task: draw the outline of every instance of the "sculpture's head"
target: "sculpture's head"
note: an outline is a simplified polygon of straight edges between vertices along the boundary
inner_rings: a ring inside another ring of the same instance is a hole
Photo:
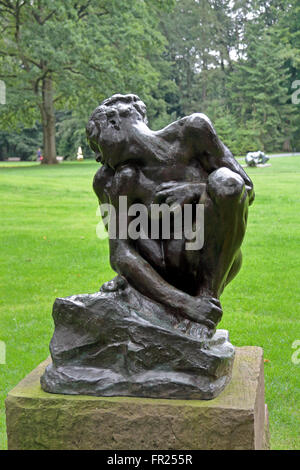
[[[133,124],[140,122],[147,124],[146,110],[146,106],[137,95],[131,94],[124,95],[116,94],[111,97],[103,101],[93,112],[86,127],[87,139],[91,148],[96,153],[96,160],[108,164],[113,167],[117,162],[118,157],[120,158],[126,146],[129,142]]]

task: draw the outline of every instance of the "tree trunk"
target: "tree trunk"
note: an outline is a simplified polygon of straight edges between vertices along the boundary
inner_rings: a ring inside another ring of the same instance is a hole
[[[43,157],[42,164],[56,164],[57,162],[56,155],[55,124],[55,119],[53,99],[53,95],[52,80],[50,76],[43,79],[42,92],[42,98],[41,111],[43,131]]]
[[[288,138],[284,141],[283,146],[283,151],[291,152],[292,150],[292,148],[290,138]]]
[[[203,108],[204,108],[206,100],[207,100],[207,69],[208,71],[207,63],[207,59],[205,56],[203,57],[202,62],[202,104]],[[206,51],[204,51],[204,55],[207,53],[206,52]]]

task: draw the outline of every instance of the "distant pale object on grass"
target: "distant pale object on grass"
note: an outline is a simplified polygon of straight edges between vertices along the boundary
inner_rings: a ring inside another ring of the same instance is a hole
[[[82,151],[82,149],[79,145],[77,155],[77,160],[80,161],[84,159]]]
[[[246,158],[245,156],[245,161],[248,167],[255,167],[259,165],[264,165],[268,162],[270,158],[269,157],[265,155],[265,153],[261,151],[256,151],[258,152],[251,152],[247,153]]]

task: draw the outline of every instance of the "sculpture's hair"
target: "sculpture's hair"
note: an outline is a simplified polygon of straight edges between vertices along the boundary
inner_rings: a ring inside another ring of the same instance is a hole
[[[103,101],[99,107],[99,108],[103,106],[113,108],[117,108],[117,105],[122,103],[126,105],[127,103],[129,110],[131,107],[131,109],[135,108],[141,116],[143,121],[147,122],[146,113],[146,106],[144,103],[137,95],[133,94],[122,95],[120,94],[116,94],[111,97]]]
[[[105,100],[93,111],[86,128],[87,137],[92,150],[98,151],[93,142],[97,141],[97,139],[101,132],[101,125],[104,119],[106,123],[110,119],[115,122],[116,128],[118,128],[122,117],[128,117],[134,114],[136,118],[140,119],[147,124],[146,106],[143,102],[137,95],[131,94],[124,95],[116,94]]]

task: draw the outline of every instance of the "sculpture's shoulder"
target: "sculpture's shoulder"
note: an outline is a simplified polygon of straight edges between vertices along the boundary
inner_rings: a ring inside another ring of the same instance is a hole
[[[176,140],[183,141],[190,137],[205,133],[206,134],[215,134],[215,131],[211,122],[209,118],[205,114],[201,113],[194,113],[184,117],[175,121],[159,131],[155,133],[158,137],[162,137],[165,141],[173,142]]]
[[[215,140],[217,135],[212,123],[206,115],[202,113],[194,113],[184,117],[174,122],[162,130],[157,132],[157,135],[162,137],[166,140],[170,142],[177,140],[181,141],[182,143],[190,145],[195,139],[199,141],[199,138],[203,139],[204,136],[208,139]]]
[[[93,184],[93,188],[100,202],[105,202],[109,199],[109,194],[112,184],[115,172],[115,171],[110,168],[106,165],[104,165],[99,168],[94,177]]]
[[[215,134],[215,131],[211,121],[210,120],[205,114],[201,113],[194,113],[190,115],[183,118],[184,122],[184,129],[185,133],[193,134],[194,132],[195,134],[204,133]]]

